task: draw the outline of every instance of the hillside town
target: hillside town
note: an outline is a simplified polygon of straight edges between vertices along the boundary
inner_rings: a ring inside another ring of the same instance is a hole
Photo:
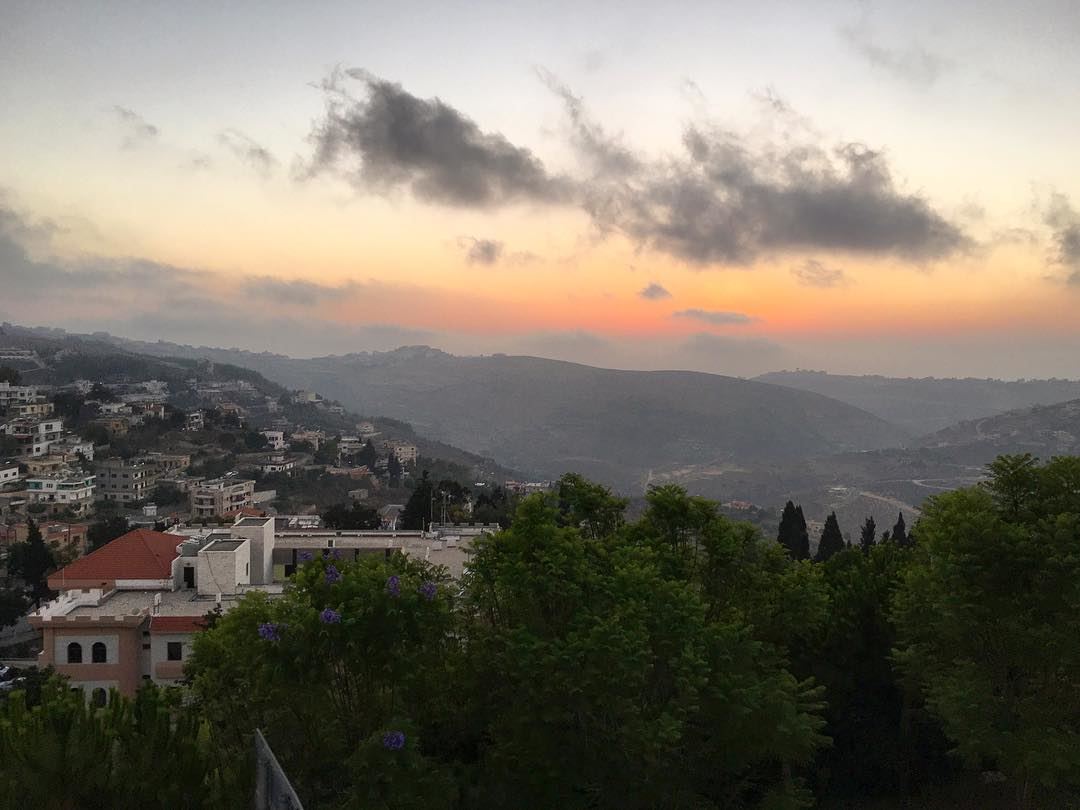
[[[0,515],[0,657],[62,673],[92,701],[104,702],[111,690],[131,696],[144,680],[166,685],[178,683],[193,634],[251,590],[276,598],[300,563],[316,554],[350,561],[363,554],[413,554],[459,577],[467,564],[470,540],[505,523],[518,496],[548,488],[547,482],[497,481],[463,465],[422,454],[407,425],[387,420],[361,418],[310,390],[267,392],[266,381],[226,377],[211,366],[183,380],[136,379],[124,374],[52,384],[28,383],[6,361],[26,367],[34,353],[0,347]]]

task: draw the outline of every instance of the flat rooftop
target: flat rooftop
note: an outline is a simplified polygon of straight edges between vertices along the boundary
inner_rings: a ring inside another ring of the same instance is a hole
[[[273,520],[273,518],[267,517],[244,517],[235,525],[242,526],[261,526],[265,525],[267,521]]]
[[[234,551],[247,541],[239,539],[219,539],[213,541],[202,549],[204,551],[224,551],[222,552]]]

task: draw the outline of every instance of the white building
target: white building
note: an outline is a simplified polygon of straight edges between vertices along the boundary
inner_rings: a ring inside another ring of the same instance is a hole
[[[95,476],[69,470],[58,474],[28,478],[25,483],[28,499],[31,504],[46,504],[49,512],[58,512],[67,509],[77,514],[81,514],[89,510],[93,502],[95,486]]]
[[[265,437],[269,446],[274,450],[282,450],[286,448],[286,441],[284,432],[280,430],[262,430],[261,435]]]
[[[16,449],[16,455],[23,458],[41,456],[49,452],[49,445],[62,437],[62,420],[58,418],[27,418],[13,420],[0,428],[8,436],[14,438],[17,444]]]
[[[4,410],[9,406],[34,402],[38,396],[38,388],[34,386],[17,386],[5,381],[0,383],[0,410]]]

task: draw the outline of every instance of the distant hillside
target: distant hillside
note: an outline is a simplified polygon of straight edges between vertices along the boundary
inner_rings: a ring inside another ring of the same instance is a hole
[[[166,381],[175,391],[192,378],[208,381],[247,380],[259,394],[275,398],[287,392],[286,386],[269,379],[250,365],[238,365],[226,361],[227,351],[209,353],[166,343],[150,344],[113,338],[105,334],[77,335],[54,329],[27,328],[5,324],[0,329],[0,348],[31,350],[36,358],[32,361],[0,361],[0,365],[16,366],[26,384],[66,384],[78,379],[88,379],[109,384],[156,379]],[[368,411],[363,414],[374,421],[376,428],[395,437],[414,441],[421,456],[471,468],[484,475],[504,479],[519,474],[481,456],[426,435],[418,435],[411,425],[399,419],[389,419],[377,411]],[[329,433],[354,431],[357,414],[336,416],[313,409],[304,414],[306,427],[326,429]],[[319,386],[305,386],[332,399],[336,399]]]
[[[1051,405],[1080,397],[1080,381],[1059,379],[1010,381],[968,378],[894,378],[872,375],[861,376],[837,375],[812,371],[783,371],[761,375],[757,380],[821,394],[854,405],[902,427],[917,435],[927,434],[960,422],[1036,405]]]
[[[818,395],[747,380],[700,373],[617,371],[531,357],[457,357],[426,347],[408,347],[391,352],[298,360],[275,355],[138,343],[142,350],[188,353],[249,366],[290,387],[316,389],[361,412],[382,414],[410,422],[419,433],[493,457],[504,464],[547,478],[572,469],[628,491],[639,490],[656,474],[696,466],[755,464],[891,446],[905,438],[904,431],[858,408]]]
[[[1044,459],[1057,455],[1080,455],[1080,398],[1070,401],[1048,406],[1037,406],[962,423],[925,437],[918,442],[921,447],[947,452],[956,459],[968,463],[985,463],[1000,454],[1029,452]]]

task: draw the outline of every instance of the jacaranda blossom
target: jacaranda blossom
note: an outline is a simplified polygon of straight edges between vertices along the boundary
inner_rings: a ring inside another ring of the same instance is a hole
[[[432,581],[426,581],[420,586],[419,591],[422,596],[428,601],[433,601],[437,593],[437,584]]]
[[[320,621],[325,624],[333,624],[340,623],[341,619],[341,615],[340,612],[336,611],[331,608],[327,607],[320,614]]]
[[[342,575],[338,569],[332,564],[327,566],[325,573],[325,580],[327,584],[334,584],[342,579]]]
[[[383,747],[389,750],[400,750],[404,747],[406,740],[405,733],[395,730],[385,734],[382,741]]]
[[[260,624],[258,630],[259,636],[264,640],[275,642],[280,640],[280,626],[277,624],[268,622]]]
[[[400,578],[396,575],[392,575],[387,579],[386,589],[390,596],[397,597],[400,595]]]
[[[308,562],[312,560],[313,556],[312,552],[308,551],[300,551],[298,555],[298,560],[301,562]]]

